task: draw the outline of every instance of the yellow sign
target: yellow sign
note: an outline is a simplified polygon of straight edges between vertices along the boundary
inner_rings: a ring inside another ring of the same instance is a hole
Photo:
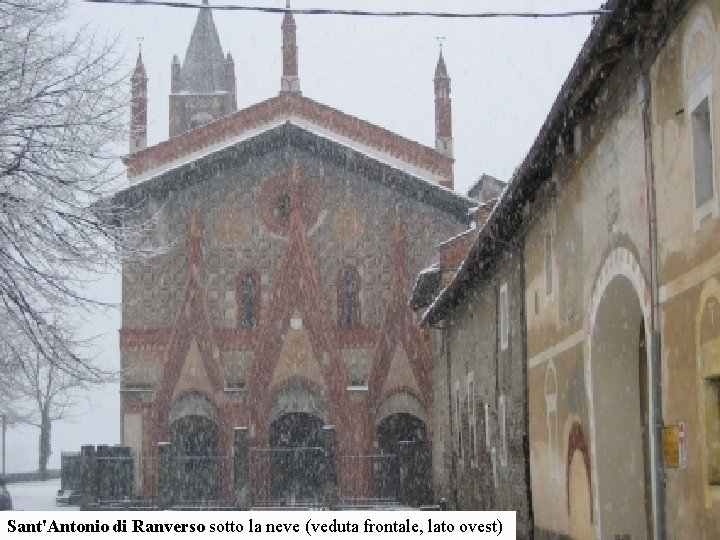
[[[663,427],[663,450],[665,467],[670,468],[680,468],[680,445],[679,430],[677,425]]]

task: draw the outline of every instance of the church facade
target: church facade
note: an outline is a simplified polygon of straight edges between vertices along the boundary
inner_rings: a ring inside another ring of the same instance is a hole
[[[176,501],[232,500],[234,487],[234,439],[237,427],[248,430],[250,504],[300,503],[318,499],[322,430],[334,426],[336,486],[338,500],[397,499],[399,490],[412,491],[414,505],[433,501],[429,443],[435,430],[428,330],[421,329],[408,301],[414,276],[433,257],[437,243],[466,229],[470,200],[454,192],[449,77],[441,54],[435,72],[436,148],[426,147],[301,95],[295,21],[288,11],[282,22],[283,71],[279,95],[237,111],[233,57],[223,54],[210,7],[201,7],[183,64],[173,58],[169,140],[147,148],[147,77],[140,55],[133,75],[132,130],[127,166],[129,185],[114,196],[117,202],[134,208],[138,221],[156,223],[143,239],[144,247],[158,250],[152,257],[123,265],[121,351],[123,376],[121,386],[122,442],[136,454],[135,492],[148,499],[158,495],[160,447],[171,445]],[[394,460],[404,451],[417,466],[410,486]]]

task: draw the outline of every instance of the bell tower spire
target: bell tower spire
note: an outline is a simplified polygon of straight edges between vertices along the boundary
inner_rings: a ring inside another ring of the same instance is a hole
[[[197,19],[189,42],[182,66],[177,56],[173,57],[171,68],[171,87],[169,116],[170,124],[170,137],[174,137],[234,112],[237,108],[234,62],[230,54],[224,55],[208,1],[204,0],[198,12]]]
[[[298,54],[296,38],[296,24],[291,9],[290,0],[286,1],[286,9],[282,25],[282,64],[281,93],[288,92],[293,92],[300,93],[300,82],[298,74]]]
[[[129,153],[134,153],[147,147],[147,77],[145,67],[142,58],[141,46],[132,75],[131,80],[131,125],[129,145]]]

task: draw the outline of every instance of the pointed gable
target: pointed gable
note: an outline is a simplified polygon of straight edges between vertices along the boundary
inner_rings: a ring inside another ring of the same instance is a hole
[[[173,393],[173,400],[187,391],[199,391],[208,395],[212,395],[213,389],[196,339],[193,338],[186,356],[176,384]]]
[[[401,342],[397,344],[381,393],[382,396],[390,395],[394,389],[410,389],[420,394],[420,390],[413,370],[404,347]]]
[[[325,388],[324,376],[315,356],[307,331],[303,328],[295,328],[291,326],[282,337],[283,344],[269,387],[276,388],[291,379],[299,376],[311,381],[321,388]]]

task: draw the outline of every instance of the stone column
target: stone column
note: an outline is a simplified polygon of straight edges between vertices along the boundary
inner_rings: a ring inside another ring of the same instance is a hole
[[[248,436],[248,427],[236,427],[234,430],[234,481],[235,503],[238,509],[246,509],[250,507],[249,488],[249,459]]]
[[[83,445],[81,448],[80,465],[81,485],[81,492],[80,505],[82,510],[86,510],[94,508],[97,503],[96,492],[96,462],[95,447],[92,445]]]
[[[337,505],[337,484],[336,461],[336,434],[334,426],[324,426],[322,429],[322,443],[325,454],[325,491],[324,496],[326,508],[335,509]]]
[[[172,447],[170,442],[159,442],[158,445],[158,498],[157,500],[158,508],[162,510],[171,507],[173,500],[173,486],[171,456]]]

